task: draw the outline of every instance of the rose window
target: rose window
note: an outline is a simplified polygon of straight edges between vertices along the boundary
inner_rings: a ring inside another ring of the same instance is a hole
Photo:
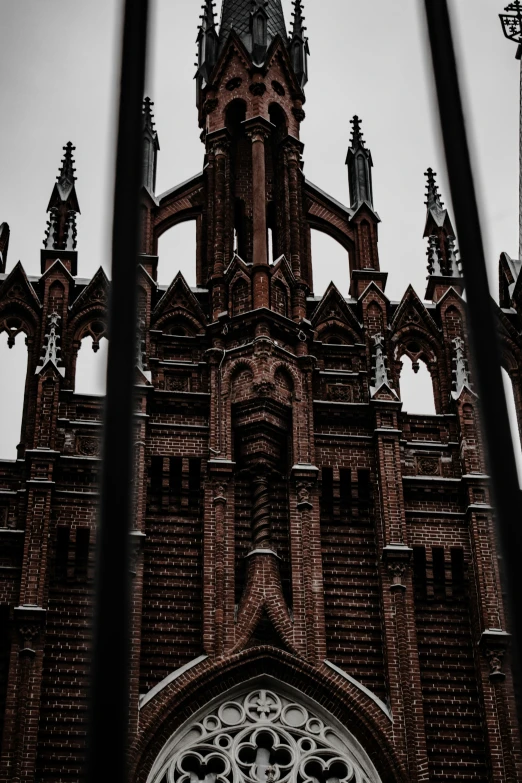
[[[270,690],[258,689],[219,705],[198,721],[180,731],[168,742],[149,776],[148,783],[378,783],[379,779],[371,763],[352,736],[326,722],[308,708]]]

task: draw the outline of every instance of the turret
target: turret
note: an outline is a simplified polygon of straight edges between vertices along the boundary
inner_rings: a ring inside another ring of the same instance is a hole
[[[463,289],[463,283],[454,230],[448,213],[443,204],[436,181],[436,175],[430,167],[425,174],[427,179],[426,204],[427,212],[424,237],[428,239],[428,283],[426,298],[437,301],[445,290],[450,286],[455,287],[461,294]]]
[[[302,90],[308,81],[308,64],[309,46],[305,31],[302,0],[294,0],[294,4],[292,32],[290,37],[289,46],[293,68]]]
[[[155,128],[154,119],[152,108],[154,104],[147,96],[143,103],[143,158],[142,183],[152,195],[155,191],[157,164],[157,154],[160,148],[157,132]]]
[[[348,168],[351,208],[357,210],[362,203],[367,203],[373,211],[373,198],[372,175],[371,170],[373,166],[372,156],[370,150],[366,148],[361,129],[361,120],[356,114],[351,121],[352,127],[352,133],[351,144],[348,150],[346,162]]]
[[[72,273],[76,275],[76,238],[77,234],[76,217],[80,212],[75,186],[76,181],[73,154],[75,147],[69,141],[65,147],[60,171],[53,189],[47,209],[49,215],[42,254],[42,273],[46,270],[48,262],[60,257]]]

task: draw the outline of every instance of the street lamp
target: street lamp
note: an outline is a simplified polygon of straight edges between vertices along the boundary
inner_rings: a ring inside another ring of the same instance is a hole
[[[521,62],[520,95],[520,118],[519,141],[519,154],[520,158],[519,165],[519,259],[522,260],[522,4],[519,0],[515,0],[504,9],[508,13],[500,14],[500,19],[505,37],[513,41],[518,44],[517,49],[516,56]]]

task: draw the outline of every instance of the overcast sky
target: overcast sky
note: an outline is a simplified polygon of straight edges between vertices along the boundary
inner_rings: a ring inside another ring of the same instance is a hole
[[[426,282],[426,244],[423,238],[425,170],[430,166],[439,171],[444,201],[449,199],[432,100],[421,0],[304,0],[311,54],[302,135],[306,177],[342,202],[348,203],[347,173],[344,163],[350,135],[350,118],[356,113],[362,117],[365,139],[373,154],[375,207],[380,216],[380,267],[389,273],[387,295],[399,300],[410,281],[422,298]],[[39,274],[39,255],[45,230],[46,208],[59,166],[63,145],[70,140],[76,145],[77,191],[82,213],[78,222],[79,276],[90,277],[101,264],[109,272],[114,131],[121,2],[113,0],[0,0],[2,27],[0,66],[2,122],[0,130],[0,222],[7,221],[11,228],[8,270],[20,259],[29,274]],[[518,64],[515,58],[516,46],[503,38],[498,17],[504,3],[491,0],[450,0],[457,34],[462,75],[466,86],[489,269],[494,283],[500,251],[518,255]],[[158,194],[200,171],[203,157],[195,105],[194,67],[200,0],[153,0],[147,91],[154,101],[160,144],[157,190]],[[190,226],[170,231],[160,244],[160,280],[167,283],[180,267],[193,284],[195,263]],[[327,236],[314,240],[315,291],[321,294],[332,277],[346,295],[348,287],[347,259]],[[291,0],[282,0],[288,23]],[[6,410],[6,396],[0,391],[0,409]],[[5,334],[0,346],[4,358]]]

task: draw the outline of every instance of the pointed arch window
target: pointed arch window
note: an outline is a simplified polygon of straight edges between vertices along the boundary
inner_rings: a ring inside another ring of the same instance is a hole
[[[158,254],[159,258],[157,278],[160,285],[170,285],[178,272],[182,273],[188,285],[192,287],[196,287],[197,243],[197,226],[195,220],[188,220],[174,226],[160,236],[158,242]]]
[[[104,337],[100,338],[96,345],[91,336],[86,336],[82,341],[76,358],[75,379],[75,394],[105,396],[108,349],[108,340]]]
[[[311,238],[314,291],[315,295],[323,295],[330,283],[334,283],[343,296],[348,296],[350,284],[350,278],[349,255],[346,249],[333,238],[322,231],[311,229]]]
[[[166,783],[173,780],[179,783],[269,783],[312,783],[380,783],[380,778],[369,758],[355,738],[331,716],[323,712],[319,706],[292,692],[285,693],[277,681],[267,678],[269,687],[264,683],[230,694],[219,702],[202,710],[169,739],[154,764],[147,783]]]
[[[436,415],[435,399],[433,385],[433,381],[427,366],[422,360],[418,360],[413,363],[410,357],[405,354],[402,358],[402,366],[400,376],[400,385],[401,399],[403,403],[403,412],[415,415]]]

